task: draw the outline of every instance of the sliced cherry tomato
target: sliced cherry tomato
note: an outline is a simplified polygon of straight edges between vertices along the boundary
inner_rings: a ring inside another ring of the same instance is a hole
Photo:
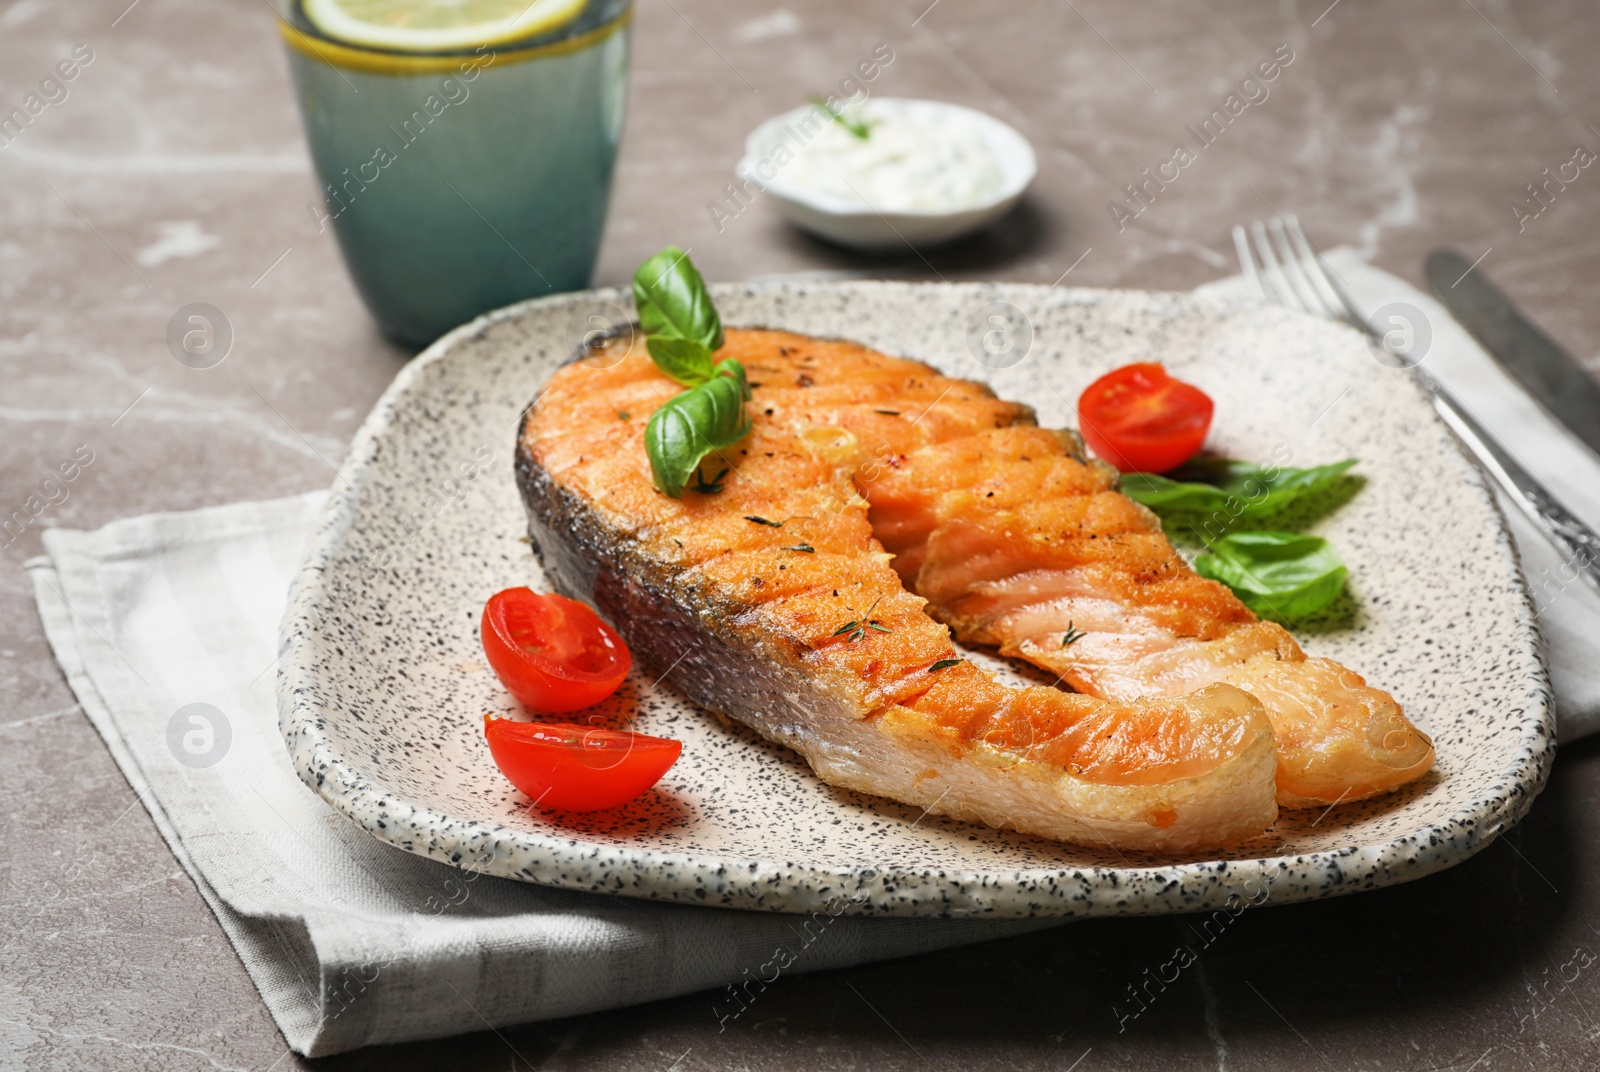
[[[1166,472],[1186,462],[1202,447],[1214,413],[1214,401],[1197,387],[1170,377],[1160,363],[1135,363],[1118,368],[1095,381],[1080,396],[1078,407],[1081,434],[1095,454],[1124,472]]]
[[[558,595],[541,595],[521,586],[496,593],[486,604],[481,625],[482,642],[489,663],[504,686],[523,704],[540,712],[568,712],[597,704],[616,690],[631,668],[631,653],[622,639],[586,604]]]
[[[654,785],[679,758],[682,748],[681,741],[572,723],[527,723],[485,716],[485,730],[490,752],[502,773],[539,806],[568,811],[593,811],[615,807],[632,800]]]

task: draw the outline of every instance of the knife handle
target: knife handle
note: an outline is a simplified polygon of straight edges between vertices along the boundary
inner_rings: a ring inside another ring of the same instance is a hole
[[[1571,513],[1473,418],[1460,403],[1436,382],[1426,380],[1436,410],[1457,437],[1478,460],[1540,532],[1564,555],[1563,566],[1570,566],[1600,592],[1600,535]]]

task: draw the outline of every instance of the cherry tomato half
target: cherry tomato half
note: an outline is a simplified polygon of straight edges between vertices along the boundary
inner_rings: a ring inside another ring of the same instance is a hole
[[[499,592],[486,603],[481,625],[481,638],[488,661],[502,684],[524,705],[541,712],[568,712],[597,704],[616,690],[631,668],[631,653],[621,638],[587,604],[558,595],[539,595],[524,586]]]
[[[571,811],[593,811],[615,807],[632,800],[654,785],[678,759],[682,749],[681,741],[572,723],[527,723],[485,716],[485,730],[490,752],[501,772],[540,807]]]
[[[1214,401],[1197,387],[1170,377],[1160,363],[1133,363],[1117,369],[1096,380],[1081,395],[1078,403],[1080,432],[1095,454],[1124,472],[1165,472],[1185,463],[1202,447],[1214,413]]]

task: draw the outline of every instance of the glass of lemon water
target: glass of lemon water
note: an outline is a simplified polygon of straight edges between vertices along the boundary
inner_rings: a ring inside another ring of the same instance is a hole
[[[385,334],[406,345],[420,346],[481,313],[516,300],[587,287],[596,258],[624,116],[631,0],[279,0],[280,25],[322,194],[306,206],[319,230],[333,230],[360,293]]]

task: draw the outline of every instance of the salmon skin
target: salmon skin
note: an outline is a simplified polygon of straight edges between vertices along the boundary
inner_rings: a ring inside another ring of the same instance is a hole
[[[1054,472],[1039,486],[1064,501],[1088,498],[1085,519],[1111,512],[1149,527],[1148,514],[1114,493],[1115,473],[1085,459],[1074,435],[1037,429],[1028,407],[998,399],[987,387],[845,342],[756,329],[730,329],[718,357],[743,361],[752,387],[752,434],[706,463],[722,479],[675,501],[654,488],[642,439],[653,411],[681,389],[651,363],[640,335],[598,339],[555,374],[519,428],[516,469],[534,547],[554,588],[596,604],[645,662],[664,672],[689,698],[800,752],[824,781],[959,818],[1085,844],[1185,852],[1233,844],[1266,830],[1277,814],[1279,754],[1268,712],[1256,696],[1226,679],[1139,697],[1099,696],[1048,687],[1011,689],[958,655],[949,631],[1023,651],[1039,634],[1013,637],[1004,618],[971,601],[978,580],[934,565],[952,556],[963,526],[938,478],[932,495],[919,493],[901,473],[932,472],[930,449],[955,449],[977,437],[1033,433],[1078,469]],[[1260,623],[1219,595],[1207,593],[1241,627]]]

